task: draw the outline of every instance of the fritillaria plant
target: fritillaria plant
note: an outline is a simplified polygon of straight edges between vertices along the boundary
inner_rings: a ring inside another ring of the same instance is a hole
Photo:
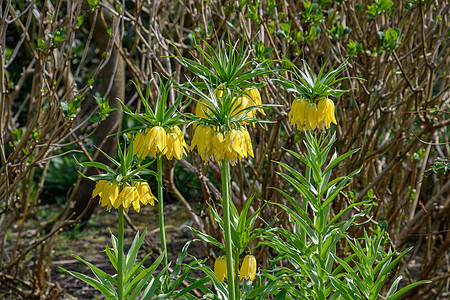
[[[114,208],[118,210],[118,237],[111,236],[112,248],[107,247],[106,252],[111,263],[117,271],[117,275],[111,276],[94,265],[77,256],[73,256],[87,265],[94,272],[95,278],[90,277],[78,272],[63,270],[97,289],[108,299],[135,299],[139,295],[144,299],[150,299],[160,283],[159,279],[168,268],[166,265],[156,277],[151,276],[163,259],[163,254],[148,268],[144,268],[143,264],[150,254],[145,257],[141,262],[137,261],[137,254],[144,240],[145,230],[140,236],[138,232],[127,254],[124,253],[123,245],[124,237],[124,210],[128,212],[130,206],[139,214],[141,205],[152,204],[157,200],[146,181],[140,177],[144,175],[156,175],[156,173],[147,169],[152,162],[139,166],[133,153],[132,147],[122,149],[119,142],[117,161],[99,149],[112,163],[115,167],[114,169],[104,164],[97,162],[77,162],[83,167],[96,167],[105,173],[86,177],[97,182],[91,197],[99,196],[101,205],[107,207],[108,211]]]
[[[181,112],[179,111],[182,95],[176,99],[174,105],[168,105],[168,95],[173,82],[171,78],[164,84],[161,80],[158,98],[154,110],[149,103],[150,92],[152,81],[148,83],[145,97],[141,92],[138,85],[135,85],[145,110],[144,112],[133,112],[121,102],[120,103],[125,113],[137,120],[141,125],[133,130],[138,130],[133,141],[133,154],[143,159],[149,154],[154,157],[157,161],[158,191],[158,205],[161,247],[163,254],[164,252],[163,266],[166,267],[168,263],[164,221],[164,208],[162,179],[163,171],[163,156],[170,160],[174,158],[180,160],[189,148],[184,139],[183,134],[179,127],[184,123]]]
[[[250,51],[242,42],[240,47],[233,45],[226,45],[222,41],[216,50],[206,42],[206,51],[200,46],[195,47],[202,57],[203,61],[180,57],[188,69],[202,80],[198,82],[189,81],[184,88],[190,96],[197,101],[195,115],[191,116],[194,127],[194,133],[191,144],[191,151],[196,147],[201,158],[206,162],[214,160],[221,165],[223,218],[216,216],[216,221],[220,222],[224,235],[224,247],[216,241],[216,245],[225,252],[225,256],[218,259],[213,283],[219,284],[215,287],[218,292],[222,289],[221,282],[226,277],[228,283],[226,291],[227,298],[233,300],[241,298],[238,279],[238,269],[232,266],[239,263],[239,256],[244,248],[237,244],[238,237],[232,235],[238,235],[237,224],[233,224],[238,213],[232,210],[234,206],[231,200],[231,189],[230,164],[234,165],[254,154],[250,135],[247,129],[247,125],[265,121],[256,119],[257,113],[265,115],[261,98],[258,88],[266,83],[252,83],[252,78],[273,73],[262,64],[251,67]],[[254,278],[256,271],[256,261],[249,256],[244,259],[244,267],[241,272],[245,278]],[[208,274],[213,275],[210,270],[202,269]],[[206,236],[198,232],[199,236]]]

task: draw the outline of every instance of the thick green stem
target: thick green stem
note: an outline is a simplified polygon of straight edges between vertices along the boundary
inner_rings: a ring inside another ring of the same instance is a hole
[[[168,263],[167,258],[167,252],[165,232],[164,221],[164,214],[163,191],[163,186],[162,181],[163,167],[162,156],[160,156],[157,160],[158,185],[158,202],[159,222],[160,232],[161,246],[161,250],[163,254],[163,268],[165,268],[166,267]]]
[[[309,165],[306,165],[305,176],[307,181],[310,182],[311,182],[311,169]],[[302,208],[302,210],[307,214],[308,204],[306,197],[303,197]],[[303,244],[306,248],[306,231],[303,229],[302,228],[301,235],[301,240]]]
[[[225,247],[227,268],[227,277],[229,297],[230,300],[235,300],[235,284],[233,270],[233,251],[231,235],[230,214],[231,188],[230,171],[230,167],[228,162],[223,161],[221,164],[222,190],[223,206],[224,232]]]
[[[118,274],[117,278],[118,286],[118,300],[120,300],[124,299],[124,294],[123,296],[124,289],[123,276],[124,269],[123,271],[124,261],[123,243],[124,237],[124,220],[123,209],[122,204],[118,209],[118,221],[119,225],[118,244],[118,259],[117,270]]]

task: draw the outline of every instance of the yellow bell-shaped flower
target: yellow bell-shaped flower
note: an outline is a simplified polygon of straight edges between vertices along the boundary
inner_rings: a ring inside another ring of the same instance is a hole
[[[203,160],[207,161],[212,158],[219,162],[223,160],[230,162],[234,164],[241,159],[247,158],[247,154],[254,156],[250,135],[245,127],[241,127],[238,129],[233,129],[225,133],[225,135],[219,131],[215,131],[211,126],[206,126],[198,125],[195,129],[194,135],[191,144],[191,151],[197,146],[198,152]]]
[[[159,154],[164,155],[167,151],[166,137],[166,133],[165,129],[159,126],[154,126],[156,127],[151,128],[148,133],[145,141],[148,151],[152,156],[156,158]]]
[[[148,153],[147,149],[146,151],[145,141],[145,137],[143,133],[138,133],[135,138],[133,142],[133,154],[134,156],[138,155],[140,157],[145,157]]]
[[[256,275],[257,264],[256,263],[256,258],[252,255],[246,255],[244,259],[241,268],[239,272],[239,276],[241,280],[243,277],[244,279],[251,280],[253,281]]]
[[[177,125],[166,129],[160,126],[156,126],[146,130],[142,133],[138,133],[135,138],[133,144],[133,154],[142,157],[144,157],[150,154],[154,157],[161,155],[165,155],[170,161],[174,156],[179,161],[189,148],[186,143],[182,132]]]
[[[314,130],[317,126],[318,122],[318,118],[317,107],[315,103],[309,103],[306,107],[305,113],[306,121],[305,128],[310,130]]]
[[[250,156],[254,157],[254,154],[251,141],[250,135],[247,129],[244,128],[242,131],[244,135],[244,144],[246,148],[245,150]]]
[[[139,213],[140,211],[140,203],[145,204],[143,205],[149,204],[153,206],[154,206],[156,200],[158,199],[152,194],[150,187],[147,182],[134,182],[132,187],[135,187],[138,193],[138,198],[134,199],[133,200],[132,204],[135,211]]]
[[[222,282],[226,279],[228,280],[227,269],[227,264],[226,257],[224,256],[220,256],[222,257],[217,258],[214,264],[214,274],[219,281]],[[235,267],[233,263],[233,278],[234,276],[234,267]]]
[[[127,183],[122,189],[117,200],[113,203],[113,207],[117,209],[121,204],[128,213],[128,210],[133,202],[138,201],[139,201],[139,194],[136,187],[135,186],[131,186]]]
[[[166,157],[170,160],[174,157],[178,160],[182,159],[183,154],[187,154],[185,150],[188,150],[188,146],[185,142],[183,134],[177,125],[171,128],[171,129],[167,130],[166,136],[166,140],[167,152],[165,153]]]
[[[119,196],[119,185],[114,181],[112,181],[100,180],[96,185],[92,194],[92,198],[98,195],[100,197],[100,201],[99,203],[103,206],[102,207],[106,206],[110,209],[117,200]]]
[[[333,123],[337,125],[337,122],[335,116],[335,107],[334,102],[329,99],[323,99],[318,102],[318,124],[319,128],[323,130],[325,126],[325,128],[330,128],[330,124]]]
[[[227,269],[226,260],[225,256],[220,256],[222,257],[217,258],[214,264],[214,274],[216,277],[220,282],[223,282],[226,277],[227,279]]]
[[[226,146],[225,139],[223,133],[219,132],[214,132],[212,136],[212,140],[213,152],[212,154],[217,161],[221,161],[224,159],[227,145]]]
[[[213,127],[207,126],[199,125],[194,128],[194,134],[191,142],[191,146],[190,150],[192,151],[197,145],[198,152],[201,157],[203,161],[208,161],[210,157],[212,154],[212,134],[214,131]]]
[[[291,125],[296,124],[299,130],[303,130],[306,124],[306,117],[305,112],[306,114],[306,108],[309,102],[305,100],[301,99],[297,99],[293,101],[290,113],[289,114],[289,118]]]
[[[261,96],[257,88],[249,88],[244,90],[244,95],[249,101],[248,100],[249,105],[247,106],[253,106],[262,105]],[[257,111],[261,113],[261,114],[265,116],[265,113],[263,109],[261,108],[260,108],[256,110]],[[250,113],[254,118],[255,112],[255,110],[252,111]]]

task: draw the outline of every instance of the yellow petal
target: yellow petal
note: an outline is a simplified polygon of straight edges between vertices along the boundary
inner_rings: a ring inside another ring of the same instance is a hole
[[[166,150],[167,152],[166,137],[166,130],[163,128],[158,126],[157,128],[158,132],[156,139],[156,147],[158,152],[157,154],[162,153],[160,154],[165,154]]]
[[[222,283],[227,276],[227,272],[226,259],[223,255],[222,257],[217,258],[214,264],[214,274],[217,279]]]
[[[307,105],[305,115],[306,113],[306,123],[305,125],[306,129],[314,130],[316,128],[318,121],[318,116],[316,104],[312,103],[311,103]]]
[[[109,182],[105,188],[104,190],[104,194],[102,198],[102,206],[108,205],[108,207],[114,206],[114,204],[118,201],[119,195],[119,186],[117,183],[113,182]]]
[[[258,105],[262,105],[261,96],[258,90],[259,89],[253,88],[249,88],[251,89],[247,89],[244,91],[244,95],[249,99],[250,106]],[[255,110],[261,113],[261,114],[265,116],[265,113],[263,109],[259,108],[259,109]]]
[[[220,132],[215,132],[212,137],[212,141],[213,149],[214,153],[213,154],[217,162],[218,162],[222,161],[225,155],[226,148],[225,141],[223,134]]]
[[[96,185],[96,187],[94,189],[92,194],[92,198],[93,198],[98,195],[101,196],[102,196],[102,191],[103,191],[105,187],[108,182],[109,181],[104,180],[100,180]]]
[[[167,150],[165,154],[167,158],[167,159],[171,160],[173,158],[174,150],[174,137],[176,137],[176,134],[172,133],[167,133],[166,136],[166,146]]]
[[[139,157],[143,157],[145,152],[145,139],[143,134],[142,133],[138,133],[135,138],[133,142],[133,155],[138,155]]]
[[[252,255],[246,255],[244,259],[239,273],[240,277],[240,279],[245,278],[243,279],[251,280],[253,281],[256,275],[256,258]]]
[[[252,157],[254,157],[254,155],[251,140],[249,133],[247,130],[248,129],[243,129],[242,131],[244,135],[244,143],[246,143],[248,154]]]
[[[209,113],[209,109],[207,107],[204,103],[206,103],[206,100],[202,99],[201,99],[197,102],[195,110],[195,115],[199,117],[206,117],[206,113],[205,112]]]

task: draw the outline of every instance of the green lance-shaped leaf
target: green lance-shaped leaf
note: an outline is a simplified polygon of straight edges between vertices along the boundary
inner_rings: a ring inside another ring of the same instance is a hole
[[[205,242],[210,243],[217,247],[223,251],[225,251],[225,249],[221,242],[220,244],[215,238],[214,238],[206,234],[191,227],[187,227],[202,240]]]
[[[106,298],[110,298],[114,296],[116,295],[112,293],[111,293],[102,283],[90,277],[78,272],[73,271],[69,271],[61,267],[60,268],[60,269],[66,272],[84,282],[90,285],[101,292]]]

